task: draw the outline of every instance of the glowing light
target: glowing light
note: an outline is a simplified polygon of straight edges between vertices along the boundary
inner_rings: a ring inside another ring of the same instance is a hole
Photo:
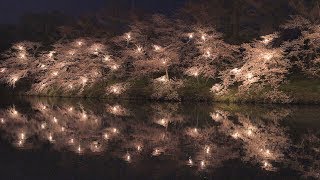
[[[20,139],[23,140],[25,139],[25,134],[24,133],[20,133]]]
[[[69,107],[68,111],[71,112],[73,111],[73,107]]]
[[[132,38],[131,33],[126,33],[125,36],[126,41],[129,42]]]
[[[58,72],[56,71],[52,73],[53,76],[57,76],[58,74]]]
[[[137,53],[142,53],[143,49],[141,46],[137,46]]]
[[[88,80],[86,77],[82,77],[81,80],[82,78],[82,84],[86,84]]]
[[[252,79],[253,78],[253,74],[252,73],[248,73],[247,75],[247,79]]]
[[[53,142],[53,138],[51,134],[48,136],[48,140],[51,142]]]
[[[53,120],[54,123],[57,123],[58,121],[56,117],[54,117]]]
[[[159,124],[163,126],[167,126],[168,121],[167,120],[163,118],[163,119],[160,120]]]
[[[70,88],[68,89],[73,89],[73,85],[71,84],[67,86]]]
[[[109,138],[108,134],[106,133],[103,135],[104,139],[108,140]]]
[[[56,52],[54,51],[50,51],[48,55],[49,58],[52,58],[54,53]]]
[[[211,57],[211,53],[210,50],[207,50],[204,55],[206,58],[210,58]]]
[[[223,88],[222,85],[218,84],[216,84],[213,86],[212,87],[210,90],[211,92],[216,93],[220,92]]]
[[[191,165],[189,166],[193,165],[193,162],[191,158],[189,158],[188,163],[188,165]]]
[[[131,157],[130,154],[127,154],[125,157],[126,161],[129,162],[131,161]]]
[[[167,60],[162,60],[162,64],[166,65],[167,64]]]
[[[159,156],[161,153],[160,149],[156,148],[152,153],[153,156]]]
[[[11,79],[12,83],[15,84],[17,82],[19,78],[17,76],[13,76]]]
[[[24,48],[22,45],[18,45],[18,49],[21,51],[25,49]]]
[[[17,116],[18,115],[18,111],[14,108],[13,107],[10,111],[12,116]]]
[[[232,74],[238,74],[241,70],[237,68],[235,68],[230,71]]]
[[[117,87],[113,87],[112,90],[113,92],[117,94],[119,91]]]
[[[26,54],[24,53],[20,53],[19,56],[20,59],[25,59],[26,58]]]
[[[194,37],[194,33],[189,33],[188,35],[189,39],[193,39]]]
[[[72,137],[69,141],[70,144],[73,144],[74,143],[74,139]]]
[[[74,54],[75,56],[75,51],[74,50],[70,50],[69,53],[69,55],[73,56]]]
[[[205,161],[202,160],[200,164],[203,169],[205,166]]]
[[[112,59],[111,58],[109,55],[105,55],[104,57],[104,61],[108,62]]]
[[[238,132],[234,132],[236,133],[232,134],[232,136],[234,139],[238,139],[240,135]]]
[[[5,122],[4,117],[3,119],[2,117],[0,121],[3,125]]]
[[[117,65],[112,65],[111,68],[112,70],[116,70],[120,67]]]
[[[266,60],[269,60],[273,58],[273,54],[271,53],[266,53],[261,56]]]
[[[194,133],[198,133],[198,129],[196,128],[194,128]]]
[[[153,45],[155,51],[161,51],[162,49],[162,47],[158,45]]]
[[[138,145],[137,148],[138,151],[141,151],[142,150],[142,146],[140,145]]]
[[[202,40],[205,41],[206,41],[206,35],[204,33],[201,37]]]
[[[83,113],[82,116],[83,119],[87,119],[87,114],[85,113]]]
[[[79,144],[77,151],[78,149],[78,153],[81,153],[82,150],[80,145]]]
[[[40,64],[40,68],[44,69],[46,66],[45,64]]]
[[[61,131],[64,132],[65,130],[65,128],[63,127],[61,127]]]
[[[79,41],[77,42],[78,46],[82,46],[83,44],[83,42],[81,41]]]
[[[115,128],[113,128],[113,132],[116,133],[119,131]]]
[[[42,123],[41,125],[41,129],[45,129],[46,127],[46,123]]]
[[[207,147],[205,148],[206,154],[210,154],[210,147]]]

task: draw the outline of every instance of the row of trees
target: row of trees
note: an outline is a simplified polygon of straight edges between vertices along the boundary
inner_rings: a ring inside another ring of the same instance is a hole
[[[219,82],[212,87],[211,91],[217,95],[227,93],[231,86],[237,86],[240,93],[247,93],[252,87],[262,89],[269,86],[274,90],[264,95],[272,100],[279,96],[285,103],[291,99],[279,91],[277,87],[283,83],[291,72],[298,71],[313,77],[319,77],[319,52],[320,30],[319,26],[299,16],[295,16],[280,28],[279,32],[264,36],[251,42],[238,45],[232,45],[225,42],[221,33],[217,32],[214,27],[195,24],[188,24],[184,21],[170,19],[161,15],[154,15],[150,20],[133,22],[130,26],[130,31],[120,36],[112,38],[83,38],[72,40],[61,40],[50,46],[43,46],[39,43],[27,42],[17,43],[4,54],[5,59],[1,65],[0,80],[14,87],[19,80],[27,76],[32,79],[32,86],[29,93],[36,94],[46,93],[51,89],[58,89],[63,92],[80,95],[87,88],[97,83],[107,81],[111,79],[119,81],[117,88],[108,88],[108,93],[120,94],[126,89],[120,85],[129,81],[127,79],[138,79],[142,77],[153,79],[154,91],[153,98],[179,99],[178,89],[183,86],[184,80],[188,76],[209,80],[209,79]],[[286,37],[286,31],[292,36],[293,32],[298,32],[297,37]]]

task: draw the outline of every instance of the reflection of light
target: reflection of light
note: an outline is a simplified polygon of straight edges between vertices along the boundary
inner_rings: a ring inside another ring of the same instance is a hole
[[[74,143],[74,139],[72,137],[69,141],[70,144],[73,144]]]
[[[251,136],[253,132],[252,131],[250,128],[247,132],[248,135]]]
[[[0,72],[2,73],[5,72],[6,68],[1,68]]]
[[[4,118],[0,118],[2,119],[0,120],[3,125],[5,122]]]
[[[78,153],[81,153],[82,150],[80,145],[79,144],[77,151],[78,149]]]
[[[137,147],[138,152],[139,151],[143,150],[142,149],[142,148],[139,144]]]
[[[64,132],[65,130],[65,128],[63,127],[61,127],[61,131]]]

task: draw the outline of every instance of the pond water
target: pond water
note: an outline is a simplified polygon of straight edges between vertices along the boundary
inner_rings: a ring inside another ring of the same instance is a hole
[[[249,105],[194,103],[159,103],[140,101],[117,101],[78,99],[39,98],[26,97],[14,98],[2,98],[0,108],[0,170],[2,179],[58,179],[198,179],[210,179],[214,178],[229,179],[249,178],[264,179],[284,178],[288,179],[309,178],[320,179],[320,106]]]

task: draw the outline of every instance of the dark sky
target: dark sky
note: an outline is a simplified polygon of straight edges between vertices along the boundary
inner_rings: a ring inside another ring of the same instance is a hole
[[[4,24],[8,23],[10,24],[18,22],[20,17],[24,14],[29,13],[36,13],[58,11],[70,15],[75,16],[92,12],[94,12],[107,6],[112,6],[112,0],[0,0],[0,24]],[[178,7],[182,5],[185,0],[135,0],[136,7],[150,11],[165,13],[169,13]],[[131,0],[117,0],[129,4]]]

